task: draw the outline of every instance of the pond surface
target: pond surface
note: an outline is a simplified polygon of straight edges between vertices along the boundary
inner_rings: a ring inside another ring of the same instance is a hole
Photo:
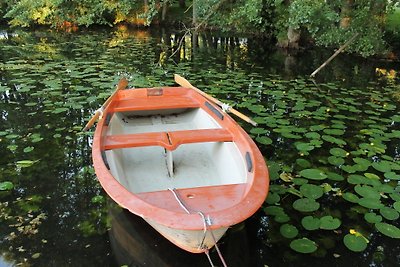
[[[131,86],[140,87],[174,85],[173,74],[177,73],[189,79],[192,84],[231,104],[259,122],[258,128],[241,123],[257,142],[270,167],[271,190],[263,208],[246,222],[232,228],[222,240],[220,246],[229,266],[315,266],[320,263],[329,266],[400,266],[399,218],[400,206],[400,89],[397,77],[400,65],[341,55],[317,75],[316,81],[308,80],[308,75],[327,59],[332,52],[312,50],[293,52],[276,51],[271,44],[249,39],[208,33],[182,39],[182,33],[132,30],[122,27],[111,31],[97,30],[71,34],[47,31],[2,31],[0,38],[0,266],[210,266],[205,255],[191,255],[176,248],[157,234],[140,219],[116,207],[106,196],[97,182],[91,163],[92,132],[81,132],[82,126],[111,93],[120,77],[128,76]],[[219,263],[216,253],[212,250],[211,255],[215,263]]]

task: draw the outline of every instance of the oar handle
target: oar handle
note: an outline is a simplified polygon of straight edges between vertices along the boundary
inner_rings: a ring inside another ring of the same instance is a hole
[[[194,90],[216,104],[222,107],[224,106],[224,103],[208,94],[204,92],[190,84],[191,83],[181,76],[177,74],[174,75],[175,82],[183,87],[190,88]],[[226,110],[231,113],[232,113],[243,120],[253,125],[253,126],[257,126],[257,123],[247,116],[242,113],[231,107],[230,107]]]

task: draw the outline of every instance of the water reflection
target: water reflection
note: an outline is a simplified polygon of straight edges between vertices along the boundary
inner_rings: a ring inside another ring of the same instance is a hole
[[[113,253],[119,266],[125,265],[130,266],[156,266],[160,267],[167,266],[185,267],[188,266],[209,267],[210,265],[205,254],[194,254],[183,251],[164,238],[141,218],[132,214],[126,210],[119,208],[113,202],[109,209],[109,215],[111,219],[111,228],[109,231],[110,242]],[[241,267],[250,266],[248,239],[245,226],[242,224],[231,228],[219,243],[219,247],[228,266],[235,267]],[[216,266],[221,266],[218,256],[214,248],[209,252],[212,260]]]

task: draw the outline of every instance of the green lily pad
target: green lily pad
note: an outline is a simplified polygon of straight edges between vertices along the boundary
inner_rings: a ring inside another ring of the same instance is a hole
[[[320,134],[319,134],[316,132],[309,132],[305,134],[306,137],[310,139],[320,139]]]
[[[258,135],[261,134],[265,134],[269,132],[265,129],[263,128],[252,128],[250,131],[250,133]]]
[[[381,162],[376,162],[372,163],[372,167],[379,171],[384,173],[386,172],[390,172],[391,170],[391,166],[392,166],[390,162],[386,161],[379,161]]]
[[[314,149],[315,148],[314,146],[309,144],[310,143],[297,142],[296,144],[295,142],[296,149],[300,151],[310,151]]]
[[[335,181],[343,181],[346,179],[343,176],[337,173],[331,172],[327,172],[328,179]]]
[[[300,158],[296,160],[296,164],[300,166],[301,167],[305,168],[309,168],[311,165],[311,164],[308,160],[301,158]]]
[[[292,241],[290,244],[291,249],[292,249],[297,252],[306,254],[315,252],[317,249],[318,248],[317,244],[313,241],[307,238],[300,238],[302,239],[297,239]]]
[[[265,145],[269,145],[273,143],[272,139],[269,139],[271,138],[264,136],[260,136],[262,137],[256,137],[256,141],[261,144]]]
[[[384,207],[380,209],[380,213],[385,219],[390,220],[397,220],[399,217],[399,212],[392,208],[386,207]]]
[[[94,196],[91,200],[92,203],[102,203],[106,200],[105,199],[103,196],[97,195],[99,196]]]
[[[341,157],[346,157],[348,154],[348,152],[341,148],[334,148],[330,149],[330,154],[334,155],[332,156]]]
[[[322,170],[316,169],[305,169],[301,171],[299,173],[302,177],[313,180],[323,180],[327,178],[327,176]]]
[[[384,177],[391,180],[400,180],[400,175],[399,175],[394,172],[386,172],[385,174],[384,172]]]
[[[312,199],[306,198],[302,198],[293,202],[293,208],[299,211],[304,212],[310,212],[315,211],[319,209],[320,205],[319,203]]]
[[[284,214],[284,209],[282,207],[274,206],[269,206],[264,208],[264,211],[267,215],[271,215],[275,216],[280,214]]]
[[[393,208],[399,212],[400,212],[400,201],[396,201],[393,205]]]
[[[377,214],[373,212],[369,212],[364,215],[364,218],[367,222],[372,223],[377,223],[382,221],[382,216],[378,215]]]
[[[307,216],[302,218],[301,223],[302,225],[305,229],[310,231],[319,229],[321,224],[320,219],[312,216]]]
[[[360,185],[356,185],[354,189],[359,195],[363,197],[368,198],[380,199],[381,196],[379,192],[373,187],[366,185],[362,186]]]
[[[328,162],[333,165],[338,166],[339,166],[345,163],[345,160],[343,158],[334,156],[330,156],[329,158],[328,156]]]
[[[14,188],[14,184],[13,183],[9,181],[4,181],[6,182],[0,182],[0,191],[8,191],[13,189]]]
[[[16,165],[21,168],[26,168],[31,166],[35,163],[39,161],[38,160],[34,161],[30,160],[19,160],[21,161],[17,161],[16,164]]]
[[[341,221],[337,218],[333,218],[332,216],[328,215],[329,216],[325,216],[321,218],[320,219],[320,229],[327,230],[333,230],[339,228],[341,224]]]
[[[387,236],[393,238],[400,239],[400,229],[397,227],[393,225],[386,223],[385,223],[379,222],[381,223],[376,223],[375,226],[378,231]]]
[[[348,234],[344,236],[343,241],[346,247],[350,250],[355,252],[359,252],[364,251],[367,247],[367,241],[361,236],[357,236],[352,234]]]
[[[316,199],[320,198],[323,194],[323,188],[319,186],[311,184],[303,184],[300,188],[300,192],[306,197],[312,199]]]
[[[345,192],[347,193],[343,193],[342,196],[346,201],[354,203],[359,203],[357,202],[361,199],[358,196],[350,192]]]
[[[270,192],[268,195],[266,200],[264,201],[268,204],[272,205],[278,203],[280,200],[281,199],[279,194],[274,192]]]
[[[358,202],[358,204],[364,207],[371,209],[379,209],[383,207],[384,206],[379,199],[373,198],[360,198]]]
[[[283,224],[280,228],[280,233],[286,238],[291,239],[297,236],[298,234],[298,229],[294,226],[290,224]]]
[[[23,151],[24,153],[28,153],[34,150],[34,147],[30,146],[26,147],[25,147]]]

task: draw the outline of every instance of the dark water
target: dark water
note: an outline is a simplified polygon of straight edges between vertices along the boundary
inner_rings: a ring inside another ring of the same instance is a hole
[[[399,159],[399,143],[395,133],[400,128],[395,115],[399,111],[400,91],[396,74],[400,68],[398,64],[341,55],[317,75],[316,81],[310,81],[307,76],[332,54],[331,50],[279,51],[271,44],[264,41],[206,33],[185,39],[178,50],[182,34],[163,31],[132,30],[121,28],[108,31],[100,30],[70,34],[41,30],[30,32],[4,30],[0,36],[0,182],[11,182],[14,189],[0,191],[0,266],[209,266],[206,256],[189,254],[178,249],[162,238],[139,218],[117,208],[107,199],[97,181],[92,168],[90,155],[91,133],[81,133],[81,127],[111,92],[121,75],[128,76],[132,86],[139,87],[173,85],[173,74],[178,73],[189,79],[196,86],[236,104],[239,109],[257,119],[265,132],[259,133],[248,125],[242,124],[257,140],[268,162],[279,163],[279,171],[297,175],[301,169],[295,164],[298,158],[306,158],[314,167],[337,172],[347,177],[348,173],[328,163],[329,150],[338,146],[337,140],[328,139],[321,148],[314,144],[313,152],[296,148],[297,143],[314,126],[324,124],[327,128],[346,127],[346,132],[342,138],[347,145],[338,145],[348,151],[357,151],[357,147],[369,138],[387,144],[384,150],[364,157],[376,161],[384,159],[397,163]],[[285,207],[287,219],[281,220],[268,215],[262,210],[243,224],[233,227],[221,241],[220,247],[229,266],[312,266],[316,265],[337,266],[395,266],[400,264],[400,245],[398,240],[378,233],[371,224],[366,224],[360,214],[368,213],[365,208],[336,198],[332,190],[319,200],[321,207],[315,214],[319,216],[330,214],[341,218],[341,227],[332,231],[301,231],[300,219],[304,214],[290,207],[296,196],[289,192],[280,194],[280,201],[267,204]],[[300,254],[289,248],[290,241],[279,234],[280,224],[289,222],[300,229],[299,238],[305,236],[318,242],[319,249],[314,254]],[[366,235],[370,242],[366,250],[358,253],[349,251],[341,241],[346,231],[353,227]],[[385,205],[392,208],[400,191],[395,180],[389,183],[393,190],[386,194]],[[330,186],[349,192],[355,185],[337,181],[329,181]],[[300,184],[285,183],[278,176],[273,178],[272,184],[297,189]],[[386,134],[357,136],[361,129],[381,131]],[[211,255],[215,263],[220,266],[216,253],[212,250]],[[399,219],[385,221],[399,227]],[[320,107],[333,110],[331,115],[321,111]],[[274,143],[269,143],[260,137],[269,137]],[[296,110],[303,112],[298,118]],[[288,129],[288,125],[298,129]]]

